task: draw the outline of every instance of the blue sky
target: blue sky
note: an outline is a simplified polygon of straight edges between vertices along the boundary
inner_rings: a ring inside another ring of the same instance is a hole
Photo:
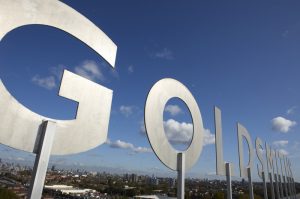
[[[189,173],[190,176],[206,177],[215,172],[215,153],[213,141],[214,128],[213,107],[217,106],[222,110],[224,159],[234,163],[236,175],[238,172],[238,162],[236,122],[242,123],[250,132],[253,144],[257,136],[266,141],[274,148],[284,150],[291,160],[296,179],[300,180],[299,150],[300,146],[299,124],[300,120],[300,77],[300,26],[299,1],[260,1],[242,2],[192,1],[186,2],[169,0],[165,1],[63,1],[84,15],[104,31],[118,46],[116,65],[115,70],[108,66],[96,53],[74,38],[63,32],[46,26],[27,26],[11,31],[0,43],[0,76],[5,85],[17,100],[30,109],[42,115],[59,119],[74,119],[77,104],[57,96],[62,68],[85,76],[98,83],[113,90],[113,102],[107,143],[87,152],[70,156],[56,156],[51,158],[51,163],[58,166],[71,165],[86,167],[100,167],[132,172],[140,171],[162,175],[176,175],[162,165],[151,150],[143,129],[144,106],[148,92],[154,83],[165,77],[175,78],[186,85],[193,94],[200,108],[206,132],[206,144],[199,160]],[[191,120],[186,107],[178,100],[171,100],[165,112],[165,127],[171,140],[176,148],[182,149],[187,146]],[[5,159],[24,160],[32,160],[33,156],[27,153],[20,152],[1,146],[0,156]],[[185,132],[185,136],[178,136],[178,130]],[[175,123],[178,129],[172,128]]]

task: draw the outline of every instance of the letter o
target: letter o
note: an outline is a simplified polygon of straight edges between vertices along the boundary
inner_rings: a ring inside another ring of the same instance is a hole
[[[186,150],[181,153],[185,153],[185,165],[186,169],[191,168],[197,161],[201,153],[203,145],[203,124],[201,114],[198,106],[196,101],[190,91],[181,83],[174,79],[166,78],[157,82],[151,89],[149,93],[146,101],[145,110],[145,125],[148,138],[152,148],[159,159],[164,164],[168,167],[173,170],[178,170],[177,163],[177,156],[180,151],[174,149],[170,144],[167,138],[164,130],[163,121],[163,115],[165,106],[168,101],[172,98],[178,98],[182,100],[187,106],[191,114],[193,123],[193,134],[192,141],[190,145]]]

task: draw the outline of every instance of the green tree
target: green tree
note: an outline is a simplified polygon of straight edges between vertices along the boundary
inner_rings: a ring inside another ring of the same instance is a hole
[[[214,196],[213,198],[216,199],[225,199],[225,194],[222,192],[217,192]]]
[[[3,199],[18,199],[19,197],[13,192],[7,189],[1,188],[0,189],[0,198]]]

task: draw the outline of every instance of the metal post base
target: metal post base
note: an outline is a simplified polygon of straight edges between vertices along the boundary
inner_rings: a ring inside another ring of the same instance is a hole
[[[249,189],[249,195],[250,199],[254,199],[253,186],[251,173],[251,169],[249,168],[247,168],[248,177]]]
[[[226,163],[225,165],[226,167],[226,172],[227,188],[227,199],[232,199],[232,191],[231,176],[231,168],[230,163]]]
[[[36,153],[36,157],[31,182],[29,191],[28,196],[29,199],[41,199],[47,170],[49,159],[51,154],[52,146],[55,134],[56,127],[56,123],[55,122],[47,121],[42,122],[41,135]]]
[[[177,165],[178,163],[177,169],[178,175],[177,192],[177,198],[180,199],[184,199],[185,191],[185,157],[183,153],[178,153],[177,158]]]

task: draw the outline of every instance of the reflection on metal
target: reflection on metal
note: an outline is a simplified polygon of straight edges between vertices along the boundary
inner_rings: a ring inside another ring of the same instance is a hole
[[[69,72],[65,71],[62,82],[59,95],[79,102],[76,119],[68,121],[57,121],[57,135],[54,141],[52,153],[58,155],[82,152],[93,148],[105,142],[107,135],[108,126],[112,96],[112,91],[108,89]],[[116,46],[105,34],[90,21],[80,14],[60,1],[54,0],[18,0],[12,1],[0,0],[1,25],[0,34],[1,39],[10,31],[21,26],[33,24],[40,24],[58,28],[76,37],[93,49],[114,66],[116,53]],[[0,142],[14,148],[30,152],[34,152],[34,148],[38,135],[38,128],[42,121],[48,119],[32,112],[20,104],[10,95],[0,81],[0,114],[2,117],[0,121]]]
[[[10,1],[4,0],[0,0],[0,11],[1,15],[0,26],[1,26],[0,33],[0,40],[9,32],[19,27],[27,25],[36,24],[45,25],[60,29],[68,33],[77,38],[95,51],[107,61],[110,65],[114,67],[115,63],[117,47],[116,46],[107,35],[94,24],[85,17],[73,9],[62,2],[57,0],[16,0]]]
[[[232,199],[232,189],[231,176],[233,176],[233,174],[230,163],[225,163],[223,157],[223,150],[222,128],[221,111],[218,107],[214,107],[215,123],[215,136],[216,144],[215,142],[216,156],[216,174],[219,175],[224,175],[226,176],[227,184],[227,197],[228,199]]]
[[[55,122],[48,121],[44,121],[41,126],[40,131],[41,131],[41,135],[38,146],[37,151],[32,177],[28,195],[29,197],[27,198],[35,199],[39,199],[42,197],[42,193],[44,185],[44,179],[45,179],[48,166],[49,159],[51,154],[51,150],[56,131],[56,126]]]
[[[107,138],[108,127],[112,97],[112,91],[87,79],[81,77],[68,71],[64,71],[59,93],[60,96],[76,101],[78,104],[76,119],[63,121],[51,119],[41,116],[31,111],[19,103],[6,89],[0,79],[0,143],[4,144],[17,149],[36,153],[37,155],[35,163],[34,174],[32,179],[31,190],[29,194],[31,199],[40,198],[44,182],[50,154],[60,155],[77,153],[89,150],[105,142]],[[0,0],[0,40],[11,31],[21,26],[36,24],[45,25],[62,30],[77,38],[99,54],[114,68],[115,63],[117,48],[115,44],[101,30],[85,17],[65,4],[57,0],[16,0],[12,1]]]
[[[218,107],[214,107],[215,129],[215,140],[216,158],[216,174],[219,175],[226,175],[225,168],[225,163],[223,157],[223,153],[222,130],[221,111]]]
[[[253,186],[252,177],[251,173],[251,169],[249,166],[247,169],[248,180],[249,188],[249,195],[250,199],[254,199]]]
[[[239,123],[237,125],[238,143],[239,162],[240,168],[240,176],[243,178],[247,178],[248,174],[247,175],[247,170],[249,167],[252,171],[253,163],[253,152],[254,152],[252,143],[251,138],[246,128]],[[243,143],[243,139],[244,137],[246,141],[248,146],[249,161],[247,166],[244,166],[244,160]]]
[[[145,107],[145,125],[148,138],[152,148],[156,155],[164,165],[178,172],[179,181],[178,186],[178,198],[184,198],[184,171],[192,167],[197,161],[202,150],[203,142],[203,127],[201,114],[196,101],[193,96],[187,88],[176,80],[167,78],[159,81],[152,87],[148,95]],[[163,124],[163,114],[166,103],[172,98],[179,98],[186,104],[191,113],[193,124],[193,137],[190,146],[184,151],[178,151],[173,148],[166,137]]]
[[[182,100],[187,106],[191,114],[192,119],[193,123],[193,129],[194,131],[192,140],[190,146],[182,153],[185,154],[185,166],[187,170],[193,166],[197,161],[202,150],[203,143],[203,127],[201,114],[198,106],[196,101],[193,96],[187,88],[182,84],[176,80],[167,78],[159,81],[152,87],[148,95],[145,107],[145,125],[148,138],[152,148],[159,159],[163,163],[168,167],[173,170],[178,170],[177,158],[179,152],[172,147],[167,138],[164,130],[163,121],[163,115],[165,106],[168,101],[172,98],[178,98]]]
[[[223,158],[223,147],[222,130],[222,126],[221,111],[218,107],[214,107],[215,125],[215,136],[216,144],[215,142],[216,156],[216,174],[219,175],[228,175],[226,172],[224,159]],[[231,170],[231,176],[233,176],[233,170]]]
[[[39,127],[44,120],[49,120],[57,122],[56,134],[53,145],[51,154],[59,155],[76,153],[85,151],[95,147],[105,142],[107,138],[108,127],[112,97],[112,91],[87,79],[81,77],[68,71],[64,71],[62,82],[60,88],[59,95],[73,100],[79,102],[76,119],[63,121],[51,119],[41,116],[31,111],[22,105],[11,96],[0,81],[0,113],[1,117],[0,124],[0,142],[11,147],[22,150],[36,153],[35,148],[39,138]]]

